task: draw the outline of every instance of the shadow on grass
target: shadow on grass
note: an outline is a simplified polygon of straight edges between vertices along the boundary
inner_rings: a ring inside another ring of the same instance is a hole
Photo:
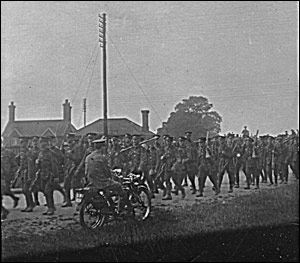
[[[243,229],[231,231],[216,232],[208,234],[189,236],[176,239],[163,239],[153,242],[147,242],[128,245],[120,245],[116,246],[104,245],[93,248],[81,250],[74,250],[62,251],[46,254],[25,255],[16,257],[11,257],[2,259],[3,262],[10,262],[14,261],[25,262],[100,262],[146,262],[150,261],[163,262],[171,261],[200,262],[208,261],[213,262],[265,262],[269,261],[282,262],[299,262],[299,223],[285,225],[280,225],[269,227],[260,227],[248,229]]]

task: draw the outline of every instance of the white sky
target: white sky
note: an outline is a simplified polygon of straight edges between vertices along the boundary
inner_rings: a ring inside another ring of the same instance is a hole
[[[72,106],[72,123],[78,128],[83,127],[82,100],[87,97],[87,123],[103,117],[102,90],[102,51],[97,44],[98,40],[98,13],[106,12],[108,28],[108,117],[126,117],[141,125],[141,109],[150,109],[150,129],[155,132],[174,110],[176,104],[192,95],[206,97],[223,118],[221,133],[232,131],[239,134],[245,124],[254,134],[258,128],[261,133],[275,134],[299,127],[299,77],[298,6],[297,2],[210,2],[152,1],[132,2],[128,1],[98,2],[9,2],[1,1],[1,131],[7,122],[9,101],[16,103],[16,120],[35,119],[55,119],[62,118],[62,103],[68,98]]]

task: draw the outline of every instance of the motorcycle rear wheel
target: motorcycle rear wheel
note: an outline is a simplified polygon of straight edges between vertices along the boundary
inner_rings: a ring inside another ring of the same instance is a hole
[[[80,214],[79,212],[80,218],[80,224],[85,228],[90,229],[94,229],[103,226],[106,220],[107,215],[100,210],[105,209],[105,206],[104,206],[100,208],[98,204],[96,204],[96,201],[91,199],[87,199],[85,200],[84,200],[80,208]]]

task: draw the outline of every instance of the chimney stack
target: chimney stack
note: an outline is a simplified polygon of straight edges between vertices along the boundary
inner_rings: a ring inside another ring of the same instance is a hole
[[[70,106],[70,102],[68,102],[68,99],[66,99],[64,104],[63,105],[63,117],[64,121],[69,122],[71,122],[71,109],[72,107]]]
[[[149,119],[148,121],[149,110],[143,110],[141,111],[142,113],[142,131],[144,132],[148,132],[149,130]]]
[[[10,102],[12,103],[8,106],[9,110],[9,122],[14,122],[15,120],[15,111],[16,105],[15,107],[14,102]]]

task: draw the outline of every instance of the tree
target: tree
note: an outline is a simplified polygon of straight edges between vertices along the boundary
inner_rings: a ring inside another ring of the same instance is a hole
[[[178,103],[175,107],[175,112],[171,112],[170,116],[168,119],[168,121],[163,123],[163,127],[159,128],[157,132],[160,135],[165,134],[169,134],[176,137],[184,135],[187,130],[192,131],[193,139],[200,137],[206,136],[207,132],[209,132],[210,136],[217,134],[221,131],[220,125],[222,121],[222,117],[215,111],[212,111],[213,104],[209,103],[207,98],[200,96],[192,96],[187,99],[183,99],[182,102]]]

